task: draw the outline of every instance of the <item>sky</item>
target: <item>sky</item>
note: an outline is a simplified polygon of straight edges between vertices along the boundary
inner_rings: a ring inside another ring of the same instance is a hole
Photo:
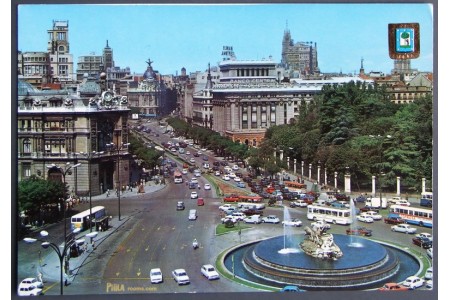
[[[412,60],[411,66],[422,71],[433,71],[433,17],[431,5],[426,3],[410,4],[339,4],[265,3],[267,4],[210,5],[202,4],[198,5],[114,4],[105,5],[59,4],[22,4],[18,6],[18,50],[25,52],[32,51],[47,51],[47,31],[53,27],[53,20],[69,21],[69,36],[70,50],[76,64],[78,57],[92,54],[101,55],[107,41],[113,52],[115,65],[122,68],[130,67],[132,73],[143,73],[147,67],[146,60],[151,59],[155,70],[163,74],[180,74],[183,66],[188,73],[206,70],[209,62],[213,67],[222,60],[222,46],[232,46],[238,60],[255,60],[272,57],[275,62],[281,62],[282,35],[287,28],[294,42],[311,41],[317,43],[319,68],[323,72],[335,72],[352,73],[359,72],[362,58],[365,72],[379,71],[389,74],[393,68],[393,60],[389,57],[388,44],[388,23],[420,23],[420,57]]]

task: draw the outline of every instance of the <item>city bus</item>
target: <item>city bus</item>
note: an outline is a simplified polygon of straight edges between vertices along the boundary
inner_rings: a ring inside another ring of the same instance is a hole
[[[78,228],[80,228],[81,231],[85,230],[89,228],[91,223],[98,223],[102,222],[106,217],[107,219],[105,207],[103,206],[94,206],[96,207],[92,207],[92,216],[90,213],[91,213],[91,209],[88,209],[84,211],[72,216],[71,219],[71,229],[72,231]]]
[[[288,188],[289,191],[294,192],[298,192],[300,191],[305,192],[307,188],[307,185],[303,183],[299,183],[294,181],[285,181],[283,182],[286,188]]]
[[[425,192],[421,194],[420,205],[421,206],[430,207],[430,208],[432,207],[433,193],[431,192]]]
[[[348,208],[338,208],[325,206],[311,205],[307,205],[307,219],[315,221],[321,219],[329,223],[345,225],[348,225],[352,223],[352,219],[351,210]]]
[[[177,168],[174,172],[174,183],[183,183],[183,179],[182,174]]]
[[[399,205],[392,205],[390,208],[391,212],[399,215],[401,219],[404,219],[406,223],[426,227],[432,228],[432,210],[423,208],[412,207],[408,207]]]

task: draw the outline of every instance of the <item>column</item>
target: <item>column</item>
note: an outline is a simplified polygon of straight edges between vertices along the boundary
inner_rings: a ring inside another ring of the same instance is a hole
[[[297,168],[296,166],[297,162],[297,159],[294,159],[294,164],[293,168],[294,170],[294,174],[298,173],[297,172]]]
[[[400,182],[400,178],[398,175],[397,180],[397,196],[400,196],[401,195]]]
[[[276,160],[277,154],[276,156],[277,153],[275,148],[274,151],[274,157]]]
[[[312,170],[312,164],[309,164],[309,179],[311,179],[311,178],[312,172],[311,174]]]
[[[372,196],[375,196],[376,194],[376,176],[372,176]]]
[[[280,154],[280,161],[282,162],[284,158],[283,155],[283,150],[279,150]]]
[[[317,178],[317,182],[320,186],[320,164],[318,165]]]
[[[422,193],[425,193],[426,191],[426,178],[422,178]]]
[[[287,168],[289,171],[290,167],[290,157],[287,157]]]
[[[336,191],[337,189],[337,178],[338,172],[334,172],[334,187]]]
[[[304,161],[301,161],[301,175],[303,179],[304,171]]]
[[[327,185],[327,170],[328,169],[324,168],[324,184]]]
[[[347,193],[351,193],[351,175],[349,174],[345,174],[345,192]]]

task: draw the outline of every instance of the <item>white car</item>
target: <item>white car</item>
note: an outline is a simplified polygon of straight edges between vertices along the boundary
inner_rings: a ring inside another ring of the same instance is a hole
[[[220,171],[215,171],[215,176],[220,176],[220,174],[221,176]]]
[[[189,278],[185,270],[183,269],[177,269],[173,271],[172,272],[172,276],[173,278],[178,284],[179,285],[189,284],[190,282]]]
[[[24,284],[20,284],[18,288],[18,296],[37,296],[42,294],[42,289],[40,288],[38,288],[32,285]]]
[[[423,233],[420,233],[416,234],[416,237],[422,237],[427,238],[431,241],[433,241],[433,238],[431,234],[429,233],[421,232]]]
[[[382,215],[374,211],[368,211],[361,214],[362,215],[366,215],[372,217],[373,220],[375,221],[380,220],[382,219]]]
[[[433,278],[433,267],[429,267],[426,271],[425,276],[424,274],[424,279],[427,280],[432,280]]]
[[[232,169],[236,171],[237,170],[239,170],[239,167],[237,165],[233,165],[232,168]]]
[[[150,270],[150,279],[151,283],[159,283],[163,282],[163,278],[162,273],[160,268],[154,268]]]
[[[231,172],[227,174],[229,175],[228,176],[231,178],[233,178],[238,177],[234,174],[236,173]]]
[[[276,224],[280,223],[280,219],[274,215],[269,215],[267,216],[262,218],[262,223],[271,223]]]
[[[233,180],[236,182],[241,182],[241,179],[240,178],[236,176],[236,178],[235,176]]]
[[[298,200],[294,201],[290,203],[290,207],[307,207],[309,205],[306,201],[302,200]]]
[[[201,271],[202,275],[206,277],[209,280],[213,280],[218,279],[220,278],[218,273],[215,269],[211,264],[206,264],[201,267]]]
[[[410,289],[415,289],[424,285],[425,281],[425,280],[416,276],[411,276],[407,278],[402,284]]]
[[[192,159],[191,157],[189,161],[192,163],[195,163],[195,159],[192,157]]]
[[[197,192],[193,191],[194,192],[191,192],[190,198],[193,199],[197,199],[198,197],[198,196]]]
[[[190,155],[191,154],[190,151],[186,151],[186,155]]]
[[[205,184],[204,187],[205,190],[211,190],[211,188],[210,184]]]
[[[230,204],[225,204],[220,206],[219,205],[219,209],[223,211],[236,210],[236,207]]]
[[[300,219],[296,218],[291,218],[290,220],[286,220],[282,221],[282,225],[285,226],[289,226],[300,227],[302,225],[302,221]]]
[[[412,234],[416,233],[417,229],[412,227],[408,224],[396,224],[398,225],[391,226],[391,230],[397,232],[407,233]]]
[[[35,278],[26,278],[22,280],[20,284],[25,285],[32,285],[37,288],[41,288],[43,287],[43,283]]]
[[[361,214],[356,217],[358,221],[364,222],[367,223],[373,223],[374,221],[374,220],[371,216],[363,214]]]
[[[192,183],[196,183],[197,185],[198,181],[197,178],[193,178],[190,180]]]
[[[228,215],[223,218],[221,218],[222,225],[223,224],[224,224],[229,220],[233,222],[233,223],[237,223],[238,222],[238,218],[234,216],[230,215]]]
[[[189,172],[188,171],[187,169],[182,169],[182,174],[185,175]]]
[[[222,179],[226,181],[229,181],[230,179],[230,177],[226,174],[222,176]]]

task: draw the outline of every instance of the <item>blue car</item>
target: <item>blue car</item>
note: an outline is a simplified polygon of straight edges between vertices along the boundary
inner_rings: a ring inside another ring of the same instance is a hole
[[[246,187],[245,183],[241,182],[239,182],[235,185],[240,188],[245,188]]]
[[[304,292],[306,291],[301,289],[297,286],[293,285],[289,285],[284,287],[279,291],[282,292]]]

